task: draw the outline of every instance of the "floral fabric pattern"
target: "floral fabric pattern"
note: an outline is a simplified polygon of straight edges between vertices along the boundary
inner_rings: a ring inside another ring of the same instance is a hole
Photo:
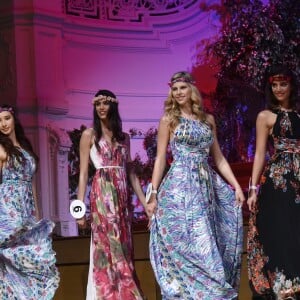
[[[257,211],[250,215],[248,237],[248,269],[249,277],[254,294],[270,294],[284,299],[284,294],[293,296],[295,292],[300,291],[300,262],[299,258],[300,248],[300,238],[299,234],[300,226],[300,115],[295,112],[290,112],[276,111],[277,117],[271,138],[274,146],[274,152],[267,164],[261,178],[261,184],[258,199],[258,204]]]
[[[31,182],[33,174],[35,170],[35,164],[33,158],[26,152],[22,150],[24,157],[23,163],[8,161],[3,170],[3,181],[0,185],[0,295],[0,299],[37,300],[49,300],[53,298],[59,282],[59,275],[55,263],[55,254],[52,248],[52,242],[49,236],[55,224],[48,220],[40,220],[38,223],[35,218],[35,209]]]
[[[235,197],[234,192],[208,164],[209,148],[213,141],[212,131],[208,124],[194,120],[181,118],[170,143],[174,160],[158,191],[158,205],[156,214],[151,226],[150,241],[150,259],[157,280],[160,286],[163,299],[180,299],[191,300],[198,299],[207,300],[236,299],[239,284],[242,243],[242,217],[241,208],[235,205]]]
[[[93,179],[90,196],[91,206],[91,218],[92,240],[91,245],[92,265],[90,265],[90,272],[92,269],[92,295],[88,294],[87,298],[95,300],[101,299],[110,300],[129,299],[127,300],[143,299],[136,276],[133,263],[133,250],[131,230],[131,212],[130,203],[128,197],[126,166],[128,151],[125,145],[118,143],[115,145],[111,145],[106,141],[102,139],[99,142],[101,153],[97,151],[95,145],[92,146],[90,156],[93,163],[97,170]]]

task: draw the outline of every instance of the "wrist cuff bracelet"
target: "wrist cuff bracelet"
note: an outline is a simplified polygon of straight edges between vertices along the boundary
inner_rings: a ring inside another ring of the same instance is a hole
[[[249,188],[249,190],[257,190],[258,188],[258,187],[254,185],[250,185]]]
[[[152,183],[149,183],[148,188],[147,186],[146,197],[146,202],[147,204],[150,200],[152,194],[156,194],[155,195],[159,192],[155,189],[153,189]]]

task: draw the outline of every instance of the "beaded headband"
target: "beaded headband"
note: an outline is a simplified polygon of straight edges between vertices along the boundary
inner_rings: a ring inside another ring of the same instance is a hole
[[[9,113],[14,114],[14,111],[12,107],[0,107],[0,113],[6,111],[11,112]]]
[[[118,100],[117,99],[110,96],[101,95],[97,95],[99,96],[93,98],[92,100],[92,104],[95,105],[96,102],[101,100],[108,101],[116,103],[118,103]]]
[[[195,82],[195,81],[189,78],[181,77],[178,78],[171,80],[172,81],[167,84],[171,87],[172,87],[174,83],[179,82],[183,82],[191,84],[193,84],[194,86]]]
[[[291,79],[291,77],[290,76],[282,75],[273,75],[275,76],[270,76],[269,79],[269,83],[271,83],[271,84],[275,81],[290,81]]]

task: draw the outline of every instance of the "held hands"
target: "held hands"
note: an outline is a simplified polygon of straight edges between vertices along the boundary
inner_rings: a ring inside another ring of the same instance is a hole
[[[36,210],[35,215],[37,221],[40,221],[41,220],[41,216],[40,215],[39,210]]]
[[[153,189],[152,183],[149,183],[148,187],[147,188],[145,200],[146,201],[145,210],[149,220],[148,225],[148,229],[150,228],[153,217],[156,212],[157,206],[157,190],[155,189]]]
[[[147,202],[145,210],[146,210],[146,213],[150,221],[152,217],[156,212],[157,207],[157,203],[156,194],[152,194],[150,197],[149,201]]]
[[[87,225],[86,218],[85,216],[80,219],[76,219],[76,222],[79,227],[83,229],[85,229]]]
[[[86,207],[84,202],[82,200],[76,199],[77,200],[73,200],[70,205],[70,211],[71,215],[75,218],[78,225],[80,227],[84,229],[86,226],[86,219],[85,215],[86,211]]]
[[[153,215],[154,213],[155,215],[157,203],[156,197],[157,195],[157,190],[155,189],[153,189],[152,183],[149,183],[148,187],[147,188],[145,200],[146,201],[146,205],[145,210],[150,221]]]
[[[148,225],[148,229],[150,228],[152,221],[153,218],[156,212],[157,207],[157,203],[156,194],[152,194],[149,199],[149,200],[146,205],[145,210],[149,220]]]

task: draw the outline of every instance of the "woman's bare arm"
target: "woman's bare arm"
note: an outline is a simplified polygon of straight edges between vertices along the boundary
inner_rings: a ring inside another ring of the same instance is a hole
[[[93,137],[93,130],[94,129],[90,128],[83,131],[80,141],[79,149],[80,157],[80,172],[79,177],[78,188],[77,199],[84,201],[84,199],[86,191],[88,179],[88,170],[89,162],[90,148],[92,143]],[[85,226],[85,218],[83,218],[77,221],[80,226]]]
[[[229,164],[221,151],[217,137],[217,133],[215,121],[213,116],[208,114],[207,119],[207,120],[211,126],[213,131],[214,141],[210,149],[211,154],[214,160],[216,166],[221,175],[227,180],[230,185],[234,187],[236,195],[236,199],[237,203],[241,204],[245,199],[244,194],[236,178],[233,173]]]
[[[259,113],[257,117],[256,124],[256,144],[255,155],[252,170],[251,183],[252,187],[258,185],[259,181],[265,162],[266,151],[268,136],[273,125],[272,125],[274,118],[271,114],[273,114],[269,111],[266,110]],[[254,211],[255,209],[257,199],[256,190],[249,190],[249,197],[247,201],[248,206],[250,211]]]

